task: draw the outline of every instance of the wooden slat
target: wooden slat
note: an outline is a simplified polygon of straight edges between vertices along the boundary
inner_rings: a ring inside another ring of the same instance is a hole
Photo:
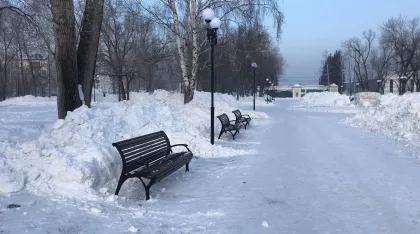
[[[132,151],[123,151],[125,159],[126,158],[130,158],[132,155],[136,155],[144,153],[148,151],[153,151],[153,150],[162,148],[167,149],[170,147],[167,143],[162,141],[163,142],[154,142],[148,145],[146,145],[142,147],[137,147],[132,149]]]

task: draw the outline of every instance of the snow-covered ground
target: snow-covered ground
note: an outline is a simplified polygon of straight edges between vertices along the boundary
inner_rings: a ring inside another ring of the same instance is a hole
[[[86,189],[84,198],[80,200],[81,190],[73,197],[55,192],[33,194],[35,183],[25,177],[25,189],[18,192],[0,195],[0,233],[420,233],[420,189],[415,180],[420,176],[417,157],[394,142],[363,130],[340,123],[344,119],[353,115],[294,111],[289,108],[299,101],[276,101],[271,105],[259,105],[256,109],[262,112],[255,116],[250,128],[242,131],[235,142],[226,137],[216,141],[216,146],[196,145],[193,152],[201,152],[201,147],[217,152],[220,148],[236,154],[220,157],[214,154],[198,153],[199,158],[194,158],[189,174],[179,170],[151,188],[152,200],[144,201],[144,192],[140,182],[134,179],[125,183],[119,196],[105,195],[113,192],[112,181],[107,192],[100,188],[93,191]],[[125,138],[121,133],[128,130],[122,126],[128,124],[133,135],[138,135],[145,122],[152,126],[149,131],[154,131],[154,122],[136,116],[131,112],[148,113],[154,117],[162,115],[169,111],[173,117],[174,108],[190,117],[188,122],[197,134],[208,140],[206,129],[200,130],[192,116],[196,115],[207,108],[207,94],[199,93],[196,102],[184,107],[176,102],[175,94],[156,93],[152,96],[141,94],[131,102],[118,104],[121,118],[120,123],[112,117],[112,109],[117,108],[113,103],[100,103],[90,111],[82,108],[71,115],[57,130],[68,127],[73,130],[73,143],[50,156],[31,155],[39,160],[33,163],[16,161],[32,168],[42,163],[43,157],[70,157],[65,150],[79,144],[75,137],[84,142],[97,144],[98,148],[105,147],[114,139]],[[17,148],[34,137],[37,144],[44,136],[53,138],[57,123],[51,126],[40,121],[38,137],[33,132],[23,141],[8,140],[7,148]],[[189,141],[188,130],[181,128],[185,132],[185,138],[177,135],[175,123],[161,123],[156,127],[166,127],[173,143]],[[226,96],[221,96],[216,103],[221,108],[226,104],[230,109],[241,104]],[[30,115],[19,115],[19,108],[12,111],[15,126],[30,119]],[[24,151],[37,152],[37,148],[23,147],[20,156],[30,160]],[[249,103],[242,107],[244,113],[252,113]],[[109,132],[97,121],[106,119]],[[50,169],[38,172],[53,175],[53,163]],[[89,162],[100,164],[105,157],[95,156],[98,160]],[[82,138],[88,131],[83,129],[93,129],[94,133]],[[78,184],[79,188],[91,188],[90,185]],[[129,121],[139,121],[141,126],[137,127]],[[119,158],[111,152],[115,149],[107,148],[111,156]],[[101,168],[87,164],[87,168]],[[148,106],[149,101],[158,111]],[[73,168],[71,163],[66,165],[69,170]],[[81,116],[82,122],[73,119]],[[9,157],[14,154],[4,154],[3,157]],[[22,106],[21,111],[26,111],[26,106]],[[82,152],[87,149],[76,148]],[[38,110],[46,108],[40,105]],[[101,143],[102,138],[108,142]],[[201,102],[199,95],[203,95]]]
[[[336,92],[319,92],[315,93],[309,93],[302,97],[299,102],[295,105],[290,108],[294,110],[316,112],[320,112],[343,113],[357,113],[359,110],[350,100],[348,96],[340,94]]]
[[[389,138],[404,142],[407,142],[420,148],[420,93],[409,93],[402,96],[391,94],[384,95],[380,97],[380,104],[375,107],[371,107],[364,110],[352,117],[346,119],[346,123],[352,126],[369,130],[380,134]]]

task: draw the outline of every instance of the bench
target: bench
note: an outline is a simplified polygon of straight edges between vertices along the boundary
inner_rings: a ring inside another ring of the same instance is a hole
[[[187,173],[189,170],[189,164],[192,159],[193,155],[186,144],[181,144],[171,145],[167,135],[162,131],[157,132],[117,142],[112,144],[118,151],[122,159],[123,166],[121,174],[115,194],[118,195],[120,188],[127,179],[132,178],[139,178],[145,188],[146,194],[146,200],[150,199],[149,193],[150,187],[159,181],[185,165]],[[177,153],[173,153],[172,148],[177,146],[181,146],[185,147],[187,151]],[[144,183],[147,178],[148,184]]]
[[[239,134],[240,127],[241,127],[239,123],[235,123],[237,122],[234,120],[230,121],[228,116],[225,114],[224,114],[217,116],[221,123],[221,130],[218,139],[220,139],[221,135],[224,133],[230,132],[233,137],[233,140],[235,140],[235,137],[238,132]],[[232,124],[233,123],[235,124]]]
[[[250,116],[248,115],[242,115],[240,111],[239,110],[239,109],[235,110],[233,112],[236,118],[236,123],[243,124],[245,129],[246,129],[247,125],[249,125],[249,124],[251,120]]]

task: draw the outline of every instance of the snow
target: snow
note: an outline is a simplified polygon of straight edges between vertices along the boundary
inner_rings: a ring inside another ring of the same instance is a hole
[[[139,230],[133,226],[132,226],[127,230],[130,232],[135,233]]]
[[[186,143],[193,152],[195,157],[206,158],[229,157],[254,153],[253,149],[241,148],[237,149],[224,145],[223,142],[231,141],[227,135],[223,136],[219,144],[211,145],[209,141],[210,105],[210,93],[196,92],[194,100],[187,105],[183,104],[182,94],[156,90],[152,95],[145,93],[131,93],[131,100],[122,102],[108,101],[98,102],[92,110],[84,106],[68,114],[66,119],[36,126],[37,130],[22,140],[16,139],[20,137],[19,131],[12,131],[6,138],[0,139],[0,192],[7,193],[20,191],[24,188],[33,193],[48,196],[68,197],[76,199],[99,200],[112,200],[108,195],[114,190],[121,171],[121,158],[111,143],[161,130],[166,132],[172,144]],[[10,99],[1,104],[6,109],[0,109],[4,113],[16,117],[25,117],[27,121],[33,121],[32,115],[16,115],[17,109],[11,114],[6,110],[22,106],[21,111],[28,106],[34,106],[39,110],[46,109],[45,115],[49,119],[51,115],[55,115],[53,105],[54,99],[27,97]],[[232,111],[242,104],[229,95],[215,94],[216,115],[226,113],[233,119]],[[255,120],[269,118],[264,112],[241,111],[248,114]],[[17,125],[22,124],[15,119],[2,119],[8,127],[8,121],[15,121]],[[216,131],[220,128],[218,119],[215,119]],[[116,96],[108,95],[107,100],[114,98]],[[240,141],[242,133],[236,139]]]
[[[177,172],[152,187],[153,200],[144,201],[144,191],[139,182],[125,184],[119,196],[106,196],[113,201],[84,199],[80,200],[67,198],[63,200],[56,197],[37,196],[25,190],[0,197],[0,233],[129,233],[133,231],[140,233],[367,233],[420,233],[420,189],[416,179],[420,177],[418,161],[408,150],[391,140],[379,137],[375,134],[340,123],[343,118],[348,118],[351,114],[338,114],[303,112],[288,109],[298,101],[276,101],[274,106],[259,106],[258,110],[266,112],[271,118],[267,119],[258,119],[235,141],[216,141],[220,145],[237,149],[255,149],[254,153],[233,157],[202,157],[193,161],[190,173]],[[11,204],[19,204],[19,208],[5,208]],[[418,108],[417,104],[410,105],[410,109]],[[393,96],[388,98],[390,102],[395,101]],[[91,212],[97,208],[101,213]]]
[[[203,10],[202,15],[203,19],[208,20],[212,20],[215,16],[215,15],[214,11],[210,8],[207,8]]]
[[[300,99],[297,105],[292,106],[291,109],[295,110],[315,112],[321,112],[342,113],[353,113],[358,112],[359,109],[355,107],[350,100],[348,96],[340,94],[336,92],[316,92],[312,93],[308,93]]]
[[[379,104],[381,95],[379,93],[375,92],[360,92],[356,94],[355,95],[355,104],[361,107],[366,108],[374,106],[376,106]]]
[[[352,105],[349,99],[346,95],[342,95],[336,92],[318,92],[314,93],[309,93],[302,97],[300,104],[300,106],[307,107],[324,107],[343,106],[350,106]]]
[[[378,105],[368,108],[352,117],[347,118],[345,122],[352,126],[370,130],[371,131],[379,133],[384,136],[400,141],[407,141],[413,145],[420,146],[419,142],[420,138],[420,93],[412,93],[401,96],[393,94],[387,94],[380,97]]]
[[[21,106],[39,106],[52,105],[56,105],[56,97],[50,97],[52,98],[46,97],[35,97],[30,95],[26,95],[26,96],[19,97],[7,99],[5,100],[0,102],[0,106],[12,106],[16,105]]]

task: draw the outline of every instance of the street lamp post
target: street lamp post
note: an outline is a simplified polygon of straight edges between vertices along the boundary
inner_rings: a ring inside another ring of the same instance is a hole
[[[96,87],[99,82],[99,75],[96,75],[96,77],[94,77],[94,83],[93,81],[94,85],[93,83],[94,98],[94,102],[96,102]]]
[[[202,16],[207,25],[207,38],[210,42],[211,46],[211,141],[210,139],[212,146],[214,143],[214,47],[217,43],[217,30],[220,28],[221,22],[219,18],[215,17],[215,14],[213,10],[209,8],[208,8],[204,10],[203,9]]]
[[[255,98],[256,92],[256,71],[257,65],[254,61],[251,65],[253,69],[253,97],[254,95],[253,99],[254,97],[253,102],[253,109],[255,112],[255,100],[256,96]]]
[[[270,78],[266,78],[266,101],[267,105],[269,101],[268,94],[268,89],[272,84],[272,82],[268,79]]]
[[[266,78],[266,102],[268,105],[268,92],[269,78]]]
[[[378,89],[378,93],[381,94],[381,88],[380,87],[382,80],[378,79],[377,81]]]
[[[404,75],[400,77],[400,93],[398,94],[403,95],[406,91],[406,86],[407,80],[407,76]]]

